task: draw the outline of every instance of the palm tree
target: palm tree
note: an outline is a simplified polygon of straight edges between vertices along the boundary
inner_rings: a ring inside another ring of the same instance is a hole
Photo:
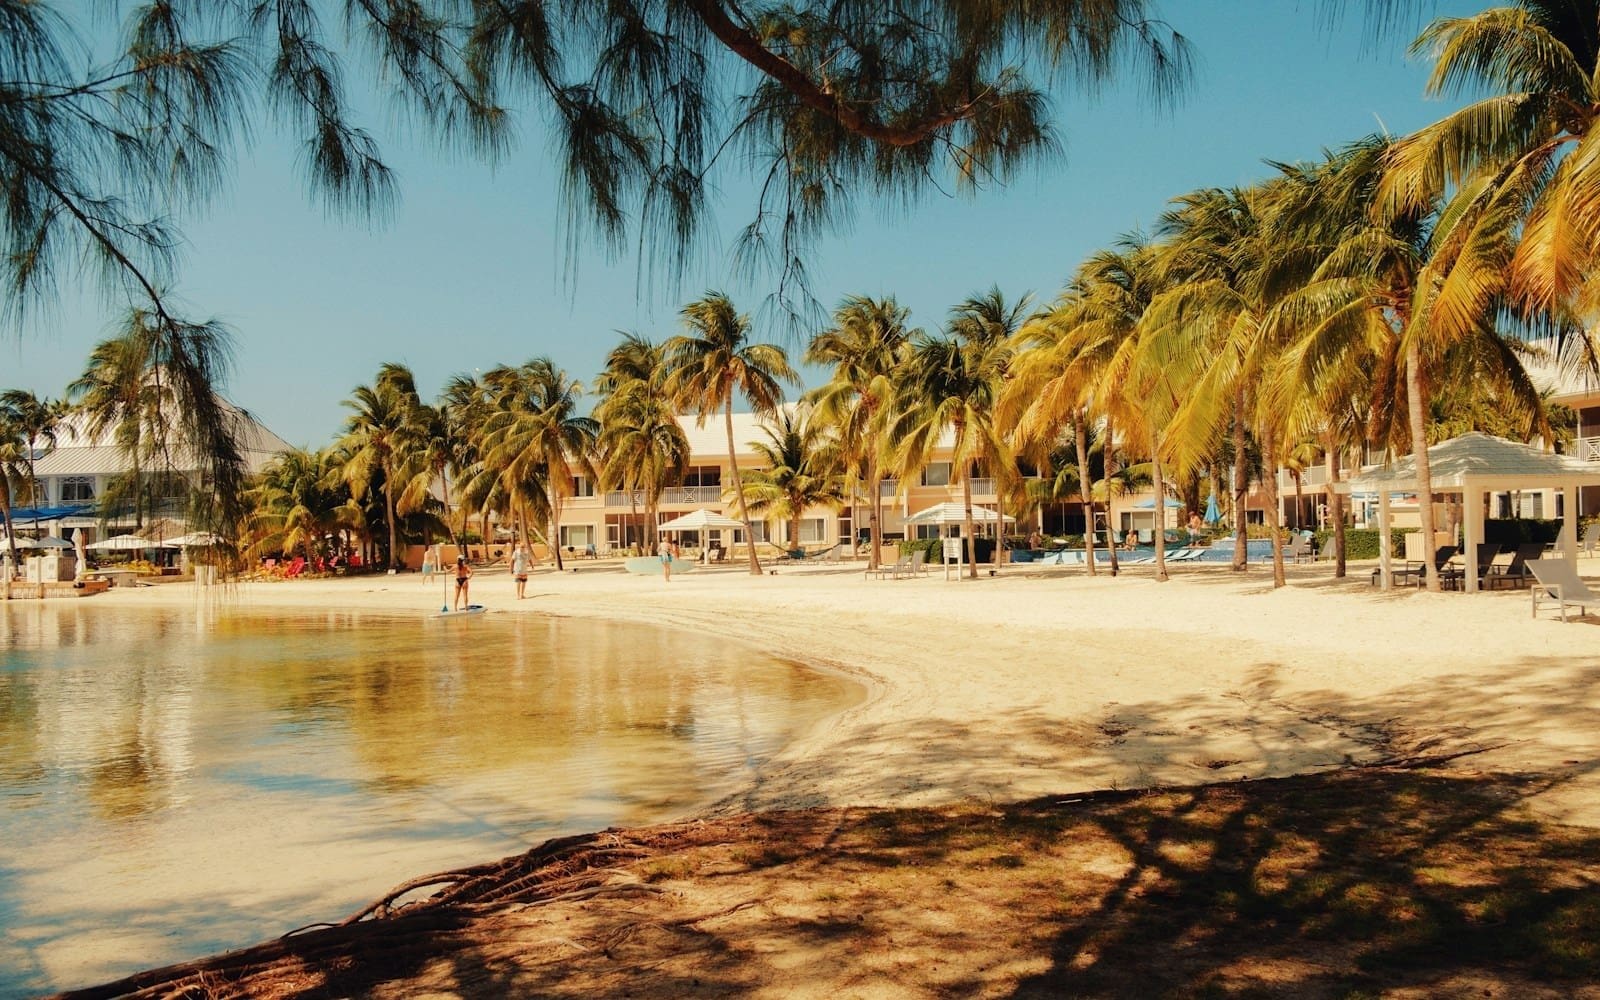
[[[314,557],[314,551],[329,533],[348,524],[352,508],[348,506],[350,494],[340,474],[339,459],[332,448],[314,452],[299,448],[293,448],[276,457],[263,469],[249,495],[253,510],[246,524],[251,542],[245,553],[252,557],[271,552],[292,552],[298,549],[309,564]]]
[[[358,386],[344,405],[353,411],[347,421],[342,444],[349,452],[342,474],[358,502],[375,479],[381,477],[384,500],[384,518],[388,534],[387,561],[392,568],[402,568],[397,532],[397,494],[414,469],[419,441],[423,428],[419,422],[419,402],[411,373],[404,366],[386,362],[372,386]]]
[[[858,464],[864,469],[869,507],[870,570],[878,567],[881,544],[881,472],[886,456],[884,432],[891,414],[895,375],[908,354],[910,338],[922,332],[906,327],[909,311],[890,298],[876,300],[858,295],[845,298],[833,315],[833,326],[816,334],[807,349],[807,362],[834,366],[831,380],[808,395],[817,417],[836,427],[836,438],[852,468]]]
[[[905,476],[922,467],[946,431],[952,435],[952,474],[962,485],[964,532],[967,540],[969,577],[976,579],[977,573],[971,494],[971,468],[981,456],[1009,457],[1009,449],[998,433],[994,414],[1004,368],[1005,352],[983,342],[924,335],[916,339],[898,380],[895,418],[890,429],[891,438],[900,442],[896,463]]]
[[[562,566],[559,539],[562,504],[572,495],[574,473],[580,471],[593,474],[592,455],[600,427],[596,419],[576,414],[583,387],[547,359],[537,358],[502,376],[497,368],[492,381],[504,381],[497,400],[500,407],[484,424],[485,464],[501,470],[507,486],[529,499],[536,494],[543,498],[535,504],[548,519],[549,533],[546,538],[559,570]]]
[[[645,504],[645,519],[651,530],[644,538],[646,545],[653,539],[660,497],[669,482],[680,479],[688,467],[691,455],[687,437],[669,400],[644,380],[635,380],[615,389],[598,410],[600,421],[597,449],[602,459],[601,478],[605,488],[617,487],[627,491],[632,505],[642,496]]]
[[[688,333],[673,336],[663,346],[669,372],[665,388],[679,410],[696,412],[701,427],[708,415],[720,409],[724,415],[732,485],[744,527],[751,575],[760,575],[762,571],[756,552],[754,534],[744,496],[733,431],[732,408],[735,392],[744,398],[758,417],[770,417],[784,399],[780,381],[798,384],[798,378],[783,350],[775,345],[748,342],[749,318],[739,314],[725,294],[713,292],[683,308],[681,315]]]
[[[37,459],[55,448],[57,441],[57,432],[67,412],[64,402],[41,399],[29,390],[12,389],[0,394],[0,418],[21,433],[25,446],[22,465],[31,506],[39,507],[38,487],[35,466]]]
[[[845,498],[842,456],[830,425],[817,419],[809,406],[801,404],[790,410],[779,410],[773,423],[763,427],[768,439],[749,443],[765,463],[764,468],[750,472],[743,482],[746,504],[752,512],[787,519],[789,526],[789,545],[799,547],[802,518],[805,511],[817,507],[839,507]]]
[[[6,533],[11,566],[19,566],[15,528],[12,517],[14,495],[14,485],[20,483],[27,473],[27,464],[31,454],[23,429],[14,422],[6,411],[0,409],[0,518]],[[11,576],[8,572],[3,579],[6,597],[10,596]]]
[[[1560,315],[1577,305],[1590,312],[1597,303],[1592,276],[1600,262],[1600,162],[1584,152],[1600,141],[1600,4],[1594,0],[1519,0],[1469,17],[1436,19],[1412,44],[1411,54],[1434,58],[1427,95],[1488,94],[1395,144],[1383,190],[1388,207],[1425,209],[1452,187],[1468,194],[1475,209],[1490,215],[1510,213],[1510,227],[1521,232],[1508,266],[1473,269],[1504,290],[1527,312]],[[1460,250],[1470,257],[1477,250],[1468,244]]]
[[[951,335],[966,343],[978,346],[984,351],[994,353],[995,379],[1005,383],[1012,354],[1012,339],[1022,324],[1032,301],[1032,293],[1026,293],[1009,306],[997,285],[984,293],[972,296],[952,308],[947,328]],[[986,465],[994,485],[997,518],[995,532],[997,565],[1003,548],[1005,513],[1004,497],[1016,488],[1016,468],[1012,450],[1008,447],[1001,451],[987,451],[979,456],[979,461]]]

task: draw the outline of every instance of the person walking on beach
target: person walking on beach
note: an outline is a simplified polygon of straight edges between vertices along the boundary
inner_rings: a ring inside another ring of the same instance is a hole
[[[469,584],[472,573],[472,569],[468,563],[465,556],[461,555],[456,559],[455,576],[456,585],[454,610],[462,610],[469,605]]]
[[[425,547],[421,568],[422,578],[425,585],[430,585],[437,565],[434,546]]]
[[[671,579],[672,553],[672,545],[663,537],[658,543],[658,556],[663,568],[664,578],[669,584]]]
[[[530,569],[530,557],[525,544],[519,543],[512,554],[511,567],[516,586],[516,599],[520,600],[525,598],[525,591]]]

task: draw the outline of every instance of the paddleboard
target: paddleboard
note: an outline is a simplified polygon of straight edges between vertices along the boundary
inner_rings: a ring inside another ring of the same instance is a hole
[[[478,604],[471,604],[464,609],[452,611],[442,611],[431,616],[434,618],[450,618],[481,614],[486,611],[486,606]]]

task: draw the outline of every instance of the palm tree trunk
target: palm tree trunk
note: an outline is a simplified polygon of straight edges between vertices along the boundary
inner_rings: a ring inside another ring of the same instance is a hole
[[[748,546],[748,558],[751,575],[760,576],[763,572],[756,553],[753,531],[742,486],[742,481],[737,463],[732,418],[732,396],[731,391],[725,401],[725,425],[731,474],[741,520],[744,524],[745,534]]]
[[[867,463],[867,473],[869,484],[869,541],[870,545],[869,560],[869,570],[877,570],[880,564],[879,553],[881,545],[880,534],[880,511],[881,477],[878,469],[876,441],[871,443]]]
[[[390,568],[400,568],[399,557],[397,547],[397,531],[395,505],[392,485],[393,477],[391,471],[385,470],[385,489],[386,517],[388,524],[388,560]]]
[[[1105,425],[1105,439],[1103,444],[1104,458],[1103,462],[1108,505],[1108,550],[1110,571],[1113,578],[1119,574],[1118,544],[1113,536],[1114,530],[1109,518],[1110,509],[1110,484],[1117,468],[1115,459],[1113,425],[1112,421],[1108,414]]]
[[[1086,525],[1085,540],[1085,555],[1087,576],[1096,576],[1096,566],[1094,536],[1094,506],[1089,469],[1087,415],[1084,410],[1080,409],[1075,420],[1075,440],[1080,489]]]
[[[963,473],[962,478],[964,511],[963,516],[963,530],[965,534],[968,565],[968,576],[973,579],[978,577],[975,555],[975,543],[971,494],[970,476]]]
[[[1166,501],[1163,470],[1159,456],[1159,444],[1152,432],[1150,443],[1152,478],[1154,493],[1153,520],[1155,529],[1153,533],[1154,553],[1157,581],[1162,582],[1169,580],[1165,557],[1165,535]]]
[[[1246,435],[1244,419],[1245,391],[1242,381],[1235,389],[1232,441],[1234,454],[1234,463],[1232,473],[1232,488],[1234,499],[1233,519],[1235,540],[1232,567],[1233,571],[1245,571],[1248,563],[1248,527],[1246,505],[1248,484],[1246,448]]]
[[[1282,550],[1280,504],[1276,472],[1267,475],[1264,485],[1267,493],[1266,518],[1272,546],[1272,556],[1274,587],[1278,588],[1287,585]],[[1275,435],[1270,427],[1264,430],[1262,442],[1264,465],[1272,466],[1275,456]]]
[[[1441,589],[1441,583],[1434,557],[1435,547],[1435,525],[1432,501],[1431,470],[1427,453],[1426,403],[1420,348],[1413,342],[1405,350],[1408,409],[1418,490],[1419,522],[1424,541],[1423,545],[1427,590],[1438,593]],[[1379,530],[1387,530],[1388,525],[1381,525]]]
[[[1326,448],[1326,463],[1328,487],[1327,494],[1327,505],[1330,528],[1334,533],[1335,578],[1344,578],[1346,574],[1346,542],[1344,529],[1343,498],[1335,489],[1340,482],[1340,459],[1337,445],[1330,442],[1330,446]]]

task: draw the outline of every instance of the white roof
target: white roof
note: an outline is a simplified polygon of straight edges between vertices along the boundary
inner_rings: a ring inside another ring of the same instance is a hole
[[[1481,488],[1533,488],[1600,483],[1600,464],[1544,451],[1536,447],[1476,432],[1471,432],[1430,447],[1427,452],[1432,486],[1437,491],[1465,490],[1469,485]],[[1408,456],[1390,465],[1351,477],[1349,487],[1359,490],[1414,490],[1417,486],[1414,457]]]
[[[97,436],[89,434],[87,417],[80,413],[70,415],[57,433],[57,447],[35,462],[35,474],[40,477],[114,475],[127,470],[128,462],[115,443],[114,430],[109,428]],[[223,400],[224,405],[238,421],[241,455],[249,472],[256,473],[281,452],[289,450],[289,445],[246,412]],[[194,459],[180,447],[174,460],[179,466]]]

